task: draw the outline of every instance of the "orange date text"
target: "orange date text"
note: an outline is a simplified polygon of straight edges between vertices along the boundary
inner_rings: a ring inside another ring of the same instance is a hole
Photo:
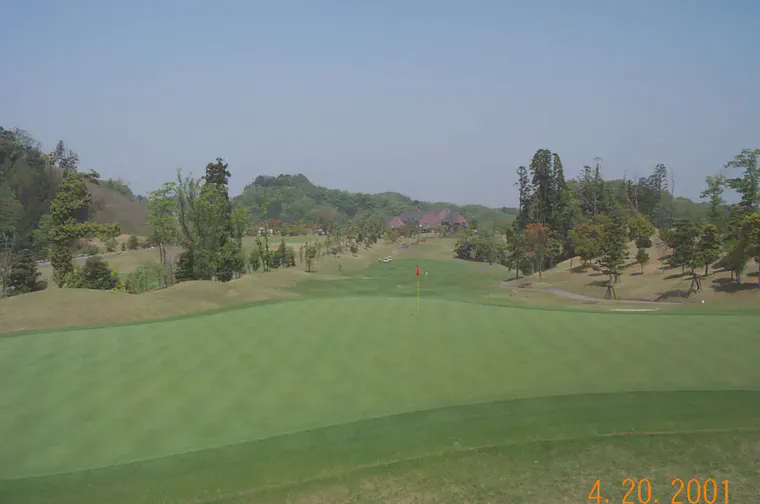
[[[709,478],[703,480],[695,478],[687,480],[675,477],[668,486],[661,485],[657,488],[646,478],[640,479],[626,478],[622,483],[624,495],[620,501],[615,500],[605,497],[602,483],[597,479],[594,483],[588,495],[588,501],[594,504],[730,504],[729,497],[729,480],[716,481],[715,479]]]

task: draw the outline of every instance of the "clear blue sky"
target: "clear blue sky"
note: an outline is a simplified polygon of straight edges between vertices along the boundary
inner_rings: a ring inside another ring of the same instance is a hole
[[[81,156],[81,169],[96,169],[105,177],[122,177],[142,193],[173,177],[177,167],[201,175],[206,163],[221,155],[230,163],[234,195],[259,174],[303,173],[319,185],[366,192],[399,191],[419,199],[515,206],[514,170],[542,147],[560,153],[567,175],[574,176],[596,156],[603,157],[606,178],[649,174],[659,161],[675,171],[677,193],[696,198],[706,175],[714,173],[743,147],[760,147],[760,3],[756,1],[562,1],[450,0],[154,1],[0,0],[3,51],[0,79],[0,125],[27,129],[49,149],[62,138]]]

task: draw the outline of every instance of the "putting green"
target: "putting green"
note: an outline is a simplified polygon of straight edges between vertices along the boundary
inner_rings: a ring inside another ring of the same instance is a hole
[[[498,307],[427,298],[419,315],[414,314],[416,303],[410,298],[365,296],[356,298],[324,298],[283,302],[197,317],[148,324],[0,337],[0,447],[0,479],[16,478],[94,468],[217,447],[370,418],[450,406],[530,397],[639,391],[760,389],[760,355],[755,316],[664,316],[559,312]]]

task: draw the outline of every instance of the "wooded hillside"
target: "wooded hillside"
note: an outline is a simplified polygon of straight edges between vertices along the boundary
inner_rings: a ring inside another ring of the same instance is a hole
[[[406,210],[415,209],[426,210],[438,206],[446,206],[463,213],[466,218],[477,225],[492,225],[516,215],[517,210],[513,208],[494,209],[481,205],[456,205],[444,202],[430,202],[415,200],[396,192],[387,192],[374,194],[356,193],[327,188],[315,185],[304,174],[290,175],[281,174],[277,176],[259,176],[250,184],[246,186],[241,194],[233,199],[234,204],[242,206],[249,210],[254,220],[275,219],[290,223],[302,221],[309,223],[318,223],[325,220],[336,221],[351,219],[358,216],[375,217],[385,217],[397,215]]]

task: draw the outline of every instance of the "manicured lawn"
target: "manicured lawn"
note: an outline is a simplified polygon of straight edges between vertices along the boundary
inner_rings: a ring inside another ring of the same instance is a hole
[[[305,298],[168,321],[62,332],[29,333],[0,337],[0,502],[192,502],[195,498],[237,502],[303,500],[310,502],[373,502],[402,499],[401,488],[449,501],[515,499],[533,487],[536,498],[554,498],[558,487],[576,493],[595,475],[667,478],[668,471],[691,476],[721,471],[744,484],[737,492],[760,488],[749,476],[760,461],[760,341],[756,316],[615,314],[522,309],[481,304],[490,282],[498,282],[501,273],[476,265],[420,260],[424,290],[420,314],[416,314],[414,260],[374,265],[344,280],[319,280],[294,286]],[[599,434],[660,433],[619,438],[598,438]],[[585,494],[551,502],[587,502]],[[542,453],[535,469],[525,464]],[[451,496],[444,492],[443,480],[450,481]]]

